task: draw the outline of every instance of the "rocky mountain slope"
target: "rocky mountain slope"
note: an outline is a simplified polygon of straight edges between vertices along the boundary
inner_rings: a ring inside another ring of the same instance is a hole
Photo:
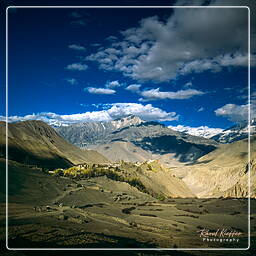
[[[147,151],[146,151],[141,148],[134,145],[133,143],[124,141],[116,141],[107,144],[97,145],[96,147],[92,147],[92,148],[106,157],[113,162],[117,162],[121,160],[128,162],[143,162],[147,160],[158,158],[149,152]]]
[[[232,143],[232,142],[247,138],[248,136],[249,127],[248,122],[244,122],[233,126],[229,128],[224,130],[218,134],[214,136],[211,137],[211,139],[221,143]],[[251,135],[256,134],[256,119],[253,119],[250,123],[250,133],[253,134]]]
[[[88,148],[115,142],[129,142],[149,153],[163,155],[172,153],[174,157],[184,162],[187,161],[192,161],[213,150],[217,147],[217,143],[215,141],[204,138],[181,133],[173,130],[157,122],[145,122],[134,116],[130,116],[125,119],[102,123],[103,122],[93,123],[88,123],[71,125],[67,127],[59,127],[55,129],[66,139],[70,142],[78,146],[83,146]],[[119,123],[118,127],[113,125],[114,124]]]
[[[244,197],[248,197],[249,193],[248,178],[249,173],[248,158],[248,140],[244,139],[233,143],[222,145],[214,151],[198,159],[196,163],[179,168],[174,171],[186,184],[191,190],[195,194],[199,197],[233,197],[237,198]],[[251,169],[251,196],[256,197],[256,137],[255,135],[251,137],[251,163],[250,161]]]
[[[75,145],[81,147],[85,147],[92,144],[102,144],[102,143],[108,135],[117,130],[127,127],[140,124],[144,121],[137,117],[132,115],[119,119],[107,122],[94,122],[80,123],[74,124],[67,126],[53,126],[59,134],[63,136],[66,140]]]
[[[86,162],[108,162],[108,160],[96,151],[88,150],[83,150],[67,142],[51,127],[41,121],[23,121],[25,122],[12,123],[8,124],[8,159],[31,165],[38,165],[49,168],[66,167],[76,164]],[[6,143],[5,139],[6,133],[6,122],[0,122],[0,156],[5,158],[5,147]]]

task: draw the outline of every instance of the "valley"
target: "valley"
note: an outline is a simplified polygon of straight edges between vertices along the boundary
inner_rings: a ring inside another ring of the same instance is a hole
[[[9,124],[8,136],[9,142],[8,180],[8,243],[11,248],[103,248],[220,248],[246,248],[248,243],[248,199],[249,194],[248,183],[248,143],[246,139],[227,144],[219,144],[211,140],[177,132],[153,122],[147,123],[132,116],[126,119],[114,121],[118,124],[117,128],[112,127],[102,138],[100,129],[97,140],[92,143],[88,140],[79,148],[68,142],[51,127],[40,121],[29,121]],[[238,240],[216,241],[204,239],[200,234],[203,230],[217,231],[222,229],[241,233]],[[255,136],[251,137],[251,200],[252,208],[256,206],[255,195]],[[5,181],[5,145],[4,136],[0,136],[1,158],[0,165],[1,181]],[[256,235],[256,215],[251,214],[251,235],[253,239]],[[2,210],[5,204],[5,189],[3,185],[0,192]],[[0,226],[0,240],[4,241],[5,225]],[[1,224],[5,219],[5,213],[1,212]],[[2,121],[1,128],[5,136],[5,125]]]
[[[171,198],[159,200],[141,191],[125,182],[116,181],[105,176],[82,179],[72,179],[65,177],[54,177],[10,161],[9,166],[9,178],[11,182],[8,208],[9,244],[10,248],[22,248],[31,247],[40,248],[109,247],[157,248],[219,247],[219,243],[209,242],[204,242],[197,232],[205,227],[214,230],[224,227],[242,232],[239,242],[225,242],[221,245],[225,247],[247,247],[247,199],[224,199]],[[252,215],[253,235],[256,230],[255,216]],[[4,226],[1,226],[1,239],[4,239]],[[1,223],[6,217],[1,213]],[[22,179],[22,186],[16,186]],[[1,161],[1,170],[5,162]],[[253,207],[256,200],[252,200]]]

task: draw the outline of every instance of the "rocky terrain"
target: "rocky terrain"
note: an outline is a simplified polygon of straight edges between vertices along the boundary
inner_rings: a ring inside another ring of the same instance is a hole
[[[248,169],[248,143],[246,139],[227,144],[218,144],[209,140],[176,132],[155,122],[141,122],[133,118],[116,121],[117,128],[98,140],[106,143],[101,145],[90,145],[95,150],[85,150],[68,143],[52,128],[40,121],[31,121],[9,124],[8,199],[8,245],[12,248],[74,248],[98,248],[102,247],[113,248],[170,248],[229,247],[246,248],[248,240]],[[198,231],[205,229],[216,230],[223,228],[241,233],[238,241],[218,243],[212,241],[204,242]],[[1,122],[1,147],[0,168],[1,182],[5,181],[5,123]],[[251,137],[251,197],[255,198],[255,155],[256,136]],[[256,237],[256,215],[251,214],[251,236]],[[5,200],[5,188],[4,183],[0,191],[0,206],[4,210]],[[5,227],[3,223],[0,227],[0,241],[4,241]],[[6,219],[3,211],[0,216],[1,224]],[[256,199],[250,199],[254,208]]]
[[[66,167],[83,162],[109,162],[106,158],[97,152],[90,150],[83,150],[67,142],[51,127],[41,121],[23,121],[25,122],[12,123],[8,124],[8,158],[28,165],[36,165],[50,169],[61,167]],[[5,157],[6,133],[5,122],[0,122],[0,157]]]
[[[80,179],[84,179],[94,177],[100,177],[105,176],[110,179],[127,183],[141,191],[159,199],[172,198],[194,198],[195,196],[188,188],[183,181],[178,178],[173,174],[171,170],[162,166],[159,161],[155,160],[151,160],[149,161],[133,163],[121,161],[118,163],[94,164],[82,164],[65,169],[58,169],[49,172],[55,175]]]
[[[248,123],[248,122],[241,123],[233,126],[229,128],[224,130],[218,134],[215,135],[210,138],[221,143],[232,143],[232,142],[247,138],[248,136],[248,131],[250,130],[251,135],[255,135],[256,133],[256,121],[254,118],[250,123],[250,127],[249,129]]]
[[[121,160],[129,162],[143,162],[152,159],[159,159],[159,156],[149,152],[149,151],[144,150],[130,142],[126,141],[114,141],[116,142],[112,142],[105,144],[100,145],[92,146],[90,148],[95,150],[103,155],[108,159],[113,162],[117,162]]]
[[[102,122],[78,124],[68,126],[58,127],[56,129],[65,139],[74,144],[81,147],[92,148],[100,147],[102,154],[105,155],[102,149],[110,144],[114,142],[128,142],[152,154],[156,154],[160,156],[168,154],[173,154],[172,157],[177,159],[182,162],[193,161],[205,154],[209,153],[216,148],[218,144],[215,141],[204,138],[181,133],[173,130],[157,122],[145,122],[134,116],[129,116],[125,119],[117,120],[109,122]],[[112,124],[119,124],[115,126]]]
[[[251,197],[256,197],[256,137],[255,135],[251,137],[251,146],[250,163],[248,163],[248,139],[237,141],[233,143],[222,145],[214,151],[202,157],[196,161],[196,163],[187,165],[176,169],[174,173],[181,178],[197,197],[226,197],[243,198],[249,196],[248,176],[249,164],[251,170],[250,174],[251,180]]]
[[[131,126],[140,124],[145,122],[139,118],[132,115],[127,117],[107,122],[92,122],[72,124],[67,126],[53,126],[59,134],[65,138],[69,142],[79,147],[85,147],[92,144],[103,144],[103,141],[106,142],[105,138],[110,134],[116,130]]]
[[[72,178],[68,176],[51,175],[41,172],[34,168],[29,168],[16,162],[9,161],[9,178],[8,229],[9,233],[8,244],[10,248],[94,248],[104,247],[111,248],[125,247],[130,248],[157,248],[220,247],[219,243],[213,242],[204,242],[197,232],[205,228],[216,230],[223,227],[241,232],[238,242],[222,242],[221,247],[247,247],[247,199],[216,199],[174,198],[158,199],[140,190],[126,182],[114,180],[104,176],[85,178]],[[252,214],[252,237],[256,230],[255,216]],[[4,160],[0,160],[1,180],[4,175]],[[4,226],[0,226],[0,240],[4,239]],[[1,213],[0,218],[2,224],[6,216]],[[1,194],[5,191],[1,187]],[[256,202],[252,200],[253,207]]]

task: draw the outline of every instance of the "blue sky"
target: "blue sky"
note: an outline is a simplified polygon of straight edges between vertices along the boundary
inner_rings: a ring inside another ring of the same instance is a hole
[[[146,120],[156,120],[170,125],[203,126],[225,128],[247,119],[247,87],[248,83],[247,58],[247,21],[248,9],[155,9],[112,9],[52,9],[48,8],[40,9],[9,9],[9,111],[10,121],[40,119],[50,123],[69,123],[89,121],[104,121],[122,117],[129,114],[135,114]],[[253,54],[252,73],[255,63]]]

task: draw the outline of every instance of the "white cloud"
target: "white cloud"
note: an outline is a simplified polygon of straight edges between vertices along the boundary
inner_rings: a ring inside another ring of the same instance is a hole
[[[9,122],[13,122],[31,120],[41,120],[49,124],[53,125],[66,125],[74,123],[90,122],[99,121],[110,121],[115,119],[124,117],[128,115],[135,115],[146,121],[151,121],[155,120],[160,121],[169,121],[176,120],[180,117],[174,112],[167,112],[159,108],[154,107],[150,104],[145,105],[134,103],[116,103],[112,104],[108,104],[109,108],[104,110],[88,112],[76,114],[64,115],[60,115],[53,113],[41,113],[23,116],[9,116]],[[5,121],[5,116],[0,116],[0,121]]]
[[[67,47],[70,49],[80,51],[85,51],[86,49],[84,46],[76,44],[72,44]]]
[[[242,105],[231,104],[227,104],[215,110],[215,115],[225,117],[231,121],[236,122],[242,122],[246,120],[248,120],[248,104]]]
[[[65,80],[72,85],[78,84],[77,80],[74,78],[69,78],[65,79]]]
[[[227,104],[215,110],[215,115],[224,117],[233,122],[238,123],[243,122],[248,120],[249,116],[248,117],[249,107],[250,109],[250,116],[251,120],[256,118],[256,92],[251,90],[250,105],[248,103],[247,95],[244,97],[247,103],[247,104],[240,105],[232,104]],[[247,91],[247,87],[240,89],[241,93],[243,93],[246,89]]]
[[[191,135],[198,136],[206,138],[209,138],[217,134],[218,134],[224,130],[220,128],[210,128],[207,126],[193,127],[187,126],[180,125],[176,126],[167,126],[173,130],[186,133]]]
[[[204,93],[204,92],[194,89],[181,90],[174,92],[163,92],[158,88],[156,89],[145,90],[140,93],[143,98],[139,100],[142,101],[156,100],[169,99],[188,99],[194,96],[201,95],[205,94]]]
[[[139,84],[132,84],[128,86],[124,89],[131,91],[132,92],[139,93],[140,91],[140,89],[141,85]]]
[[[241,54],[235,53],[237,54],[228,54],[216,56],[215,58],[204,59],[200,59],[185,63],[179,70],[179,73],[183,75],[191,73],[201,73],[207,70],[211,71],[212,72],[217,72],[221,71],[223,67],[225,67],[234,66],[232,67],[239,66],[246,67],[248,63],[248,56],[245,54]],[[253,64],[254,62],[250,63]]]
[[[150,104],[144,105],[136,103],[115,103],[108,111],[108,112],[112,118],[120,118],[124,116],[130,115],[134,115],[139,117],[144,120],[149,121],[155,120],[162,121],[169,121],[176,120],[178,119],[178,115],[174,112],[167,112],[158,108],[154,107]]]
[[[123,84],[118,81],[119,80],[115,80],[113,81],[109,81],[105,84],[105,88],[90,87],[84,88],[84,90],[90,92],[88,93],[97,94],[114,94],[116,93],[116,89],[115,91],[114,88],[122,86]]]
[[[197,111],[197,112],[201,112],[204,111],[204,107],[200,107]]]
[[[118,82],[120,81],[114,80],[116,81],[108,81],[105,86],[107,88],[113,88],[121,86],[122,85]]]
[[[89,67],[85,64],[78,63],[75,63],[67,65],[66,69],[70,70],[74,70],[83,71],[87,69]]]
[[[100,69],[121,71],[124,75],[139,81],[150,81],[159,82],[168,81],[175,78],[180,75],[186,75],[192,72],[199,73],[208,70],[214,72],[218,72],[227,67],[247,66],[247,9],[233,8],[181,8],[177,8],[171,16],[163,22],[156,16],[146,18],[140,21],[139,26],[127,29],[121,33],[121,39],[114,42],[108,47],[88,56],[87,59],[98,62]],[[255,65],[255,57],[251,64]],[[108,49],[112,49],[111,53]]]
[[[108,95],[115,94],[116,92],[116,91],[112,89],[102,88],[88,87],[83,89],[86,91],[87,91],[92,94],[103,94]]]

